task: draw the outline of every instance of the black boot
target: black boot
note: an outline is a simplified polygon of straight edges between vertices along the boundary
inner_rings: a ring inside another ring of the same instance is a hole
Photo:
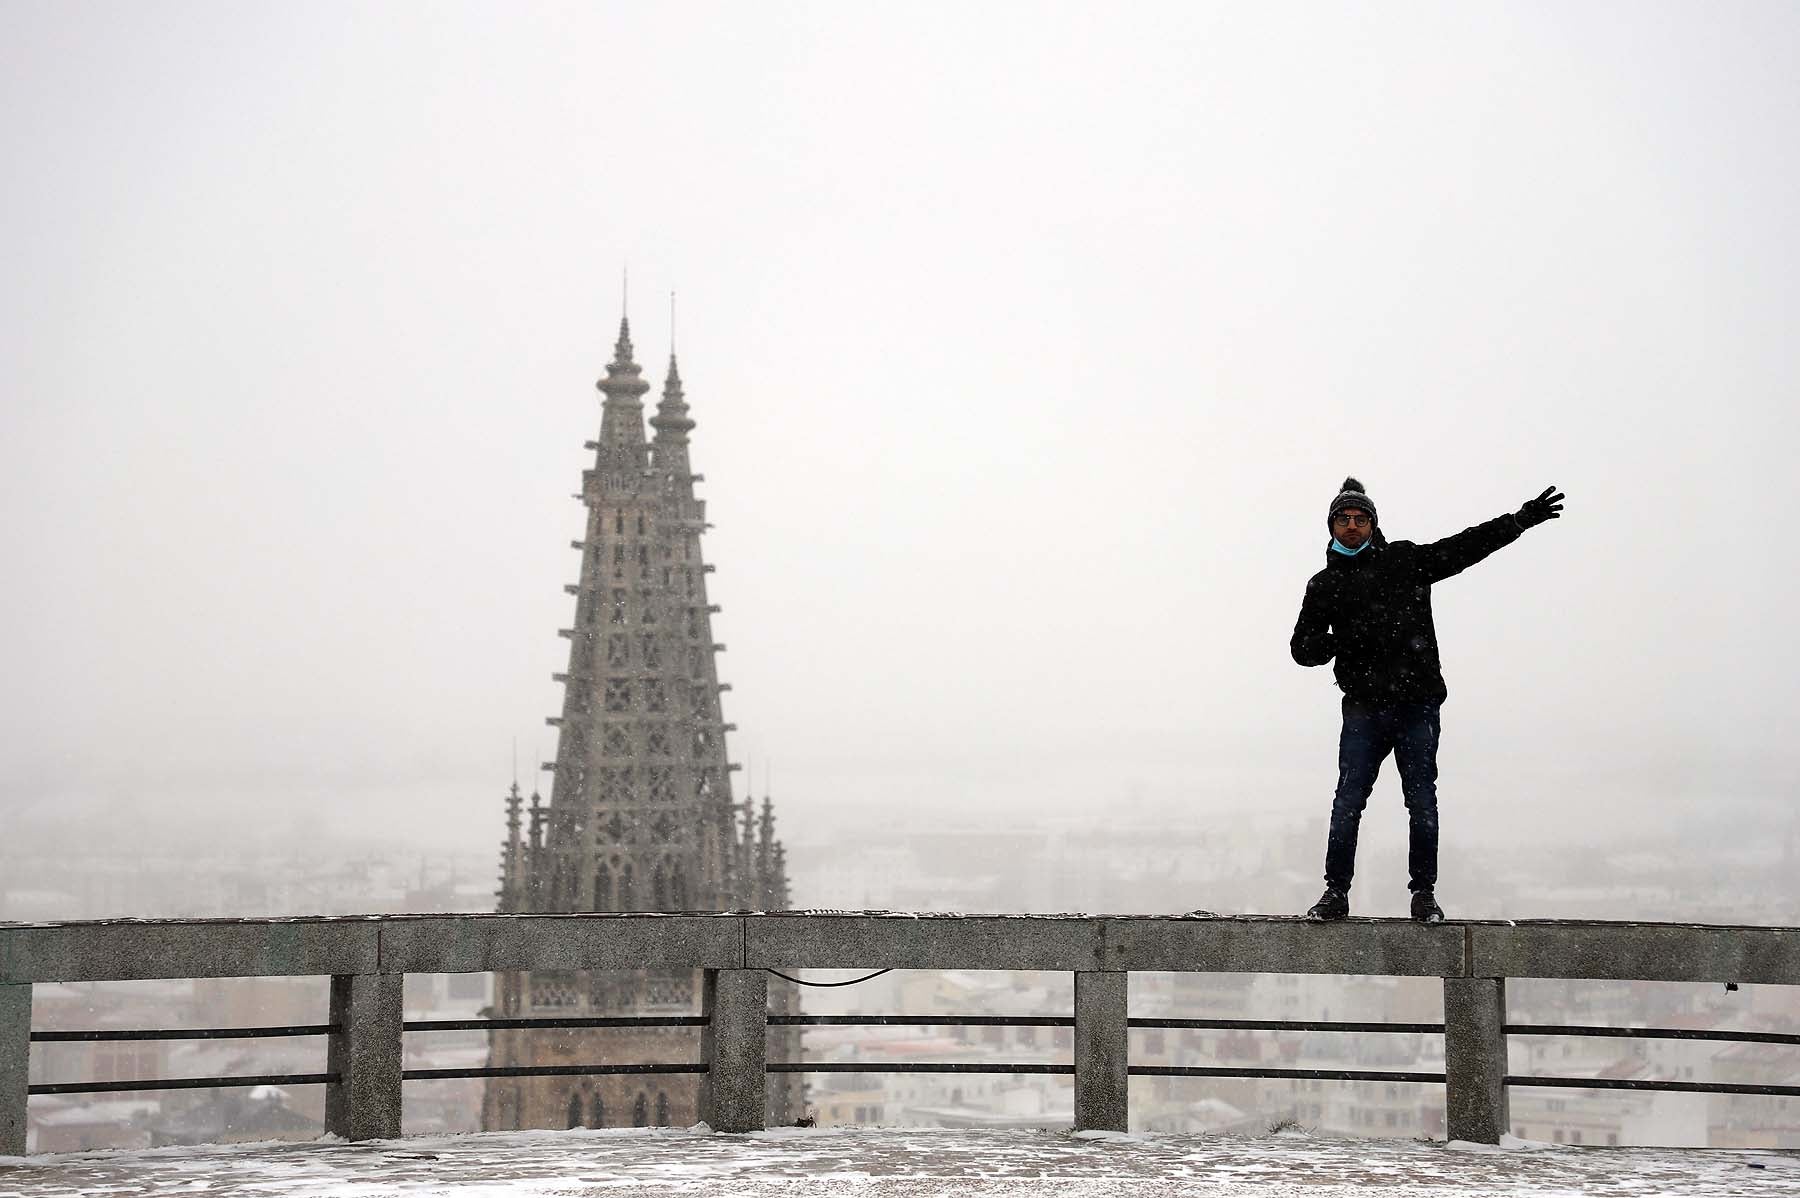
[[[1347,918],[1350,912],[1347,894],[1327,887],[1320,899],[1306,913],[1305,918],[1314,921],[1335,921]]]
[[[1428,924],[1438,924],[1444,921],[1444,912],[1435,899],[1434,893],[1430,888],[1413,892],[1411,903],[1411,918],[1416,921]]]

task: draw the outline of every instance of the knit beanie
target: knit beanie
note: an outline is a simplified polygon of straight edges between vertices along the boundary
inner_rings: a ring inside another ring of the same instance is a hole
[[[1362,483],[1354,477],[1346,477],[1339,493],[1333,500],[1328,515],[1328,528],[1332,527],[1332,520],[1340,510],[1353,507],[1360,508],[1368,512],[1371,519],[1372,531],[1370,542],[1377,547],[1385,547],[1387,540],[1380,527],[1377,509],[1365,491]]]
[[[1328,526],[1340,510],[1354,507],[1363,509],[1370,515],[1372,524],[1378,527],[1379,519],[1376,507],[1365,491],[1362,483],[1354,477],[1347,477],[1344,481],[1341,490],[1332,501],[1328,514]]]

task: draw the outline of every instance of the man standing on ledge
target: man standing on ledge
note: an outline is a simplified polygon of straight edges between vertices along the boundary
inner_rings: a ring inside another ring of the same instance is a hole
[[[1336,658],[1335,679],[1343,693],[1338,780],[1329,829],[1323,897],[1306,913],[1310,920],[1346,919],[1360,819],[1385,756],[1394,754],[1409,815],[1409,863],[1412,919],[1439,923],[1445,917],[1435,898],[1439,829],[1436,788],[1440,708],[1446,697],[1430,603],[1430,585],[1455,575],[1518,538],[1524,530],[1560,516],[1563,494],[1550,487],[1518,509],[1433,543],[1388,542],[1381,531],[1376,508],[1357,478],[1347,478],[1328,510],[1327,568],[1310,578],[1290,646],[1295,662],[1314,667]]]

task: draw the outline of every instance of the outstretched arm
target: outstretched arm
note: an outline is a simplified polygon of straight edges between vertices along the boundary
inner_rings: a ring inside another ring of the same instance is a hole
[[[1309,667],[1326,664],[1337,652],[1336,638],[1328,629],[1329,622],[1317,578],[1309,581],[1301,610],[1290,643],[1291,654],[1298,664]]]
[[[1452,576],[1477,563],[1498,549],[1516,540],[1526,528],[1560,517],[1563,495],[1550,486],[1538,496],[1524,504],[1518,512],[1500,516],[1441,540],[1420,546],[1418,552],[1428,582],[1436,582]]]
[[[1521,534],[1522,530],[1514,515],[1509,513],[1474,526],[1438,541],[1420,545],[1417,552],[1427,582],[1434,583],[1450,577],[1479,562],[1498,549],[1516,540]]]

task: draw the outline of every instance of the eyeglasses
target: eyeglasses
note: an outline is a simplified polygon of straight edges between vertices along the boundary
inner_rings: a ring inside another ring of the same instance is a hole
[[[1334,516],[1334,522],[1337,526],[1362,528],[1367,527],[1372,523],[1371,517],[1364,515],[1353,515],[1341,513]]]

